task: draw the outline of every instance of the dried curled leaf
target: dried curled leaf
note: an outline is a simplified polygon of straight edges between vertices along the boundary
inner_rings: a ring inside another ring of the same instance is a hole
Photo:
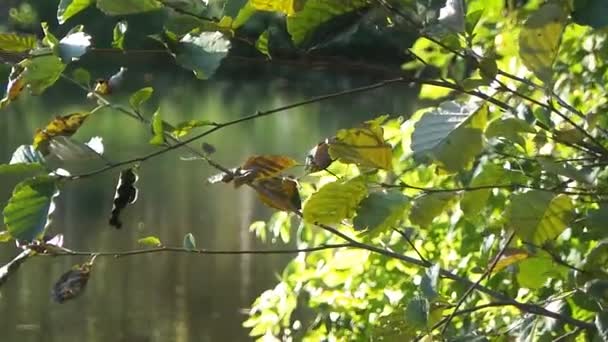
[[[337,159],[344,163],[352,163],[363,167],[389,169],[391,168],[392,158],[392,151],[391,145],[384,140],[384,131],[378,120],[366,122],[364,128],[345,129],[338,131],[337,136],[329,142],[329,153],[332,158]]]
[[[124,81],[127,68],[121,67],[118,72],[113,75],[107,79],[97,79],[95,83],[94,92],[95,92],[101,95],[109,95],[121,85]]]
[[[261,201],[270,207],[284,211],[299,211],[301,207],[301,201],[297,187],[297,183],[295,180],[285,177],[275,177],[258,180],[253,185],[258,194]]]
[[[108,223],[118,229],[122,228],[122,223],[120,219],[120,213],[127,205],[135,203],[138,195],[138,189],[134,186],[138,179],[138,176],[135,172],[135,168],[130,168],[122,171],[120,175],[115,194],[111,216]]]
[[[330,166],[334,161],[329,153],[329,145],[326,140],[316,145],[308,154],[306,158],[306,170],[309,172],[315,172],[323,170]]]
[[[250,157],[242,166],[230,170],[230,173],[223,172],[212,176],[207,179],[212,184],[220,182],[229,183],[233,181],[236,188],[246,184],[251,184],[256,181],[275,177],[285,170],[297,165],[297,162],[290,157],[277,155],[261,155]]]
[[[92,263],[86,263],[81,265],[76,265],[70,270],[62,275],[55,284],[52,290],[51,297],[59,304],[76,297],[82,293],[88,281],[92,267]]]
[[[33,146],[44,154],[48,154],[49,150],[49,140],[54,137],[59,136],[64,136],[68,137],[73,135],[82,125],[89,115],[88,111],[83,113],[75,113],[64,116],[59,116],[54,119],[43,129],[38,130],[34,137]]]
[[[17,99],[22,92],[25,87],[26,83],[22,75],[23,69],[16,65],[12,69],[9,78],[4,98],[0,102],[0,109],[5,107],[11,102]]]

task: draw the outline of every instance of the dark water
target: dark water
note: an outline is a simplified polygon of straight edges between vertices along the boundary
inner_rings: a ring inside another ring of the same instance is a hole
[[[81,297],[63,304],[55,304],[50,297],[50,289],[57,278],[74,264],[86,261],[83,257],[40,257],[29,260],[0,290],[0,341],[233,341],[248,340],[247,331],[241,328],[245,310],[264,289],[272,287],[289,256],[222,256],[156,254],[97,260],[87,289]],[[124,229],[116,230],[107,225],[117,174],[116,170],[88,179],[66,184],[58,201],[51,232],[64,234],[66,248],[87,251],[125,250],[138,248],[136,239],[149,235],[156,235],[167,245],[181,245],[184,234],[191,232],[196,236],[198,247],[212,249],[257,249],[280,248],[280,244],[262,244],[247,230],[251,221],[268,219],[272,211],[260,205],[250,189],[235,189],[225,184],[209,185],[204,180],[215,171],[200,162],[179,160],[187,153],[179,151],[145,162],[140,168],[140,196],[137,203],[124,212]],[[403,114],[411,111],[407,87],[400,86],[311,105],[221,130],[206,141],[217,148],[216,160],[227,166],[236,166],[252,154],[287,154],[301,161],[308,149],[337,130],[381,114]],[[277,80],[201,82],[195,83],[167,77],[155,83],[156,95],[164,118],[172,123],[195,118],[221,122],[330,91],[342,90],[352,84],[351,80],[334,80],[322,86],[295,78]],[[77,89],[64,84],[42,97],[24,97],[8,110],[0,112],[0,162],[7,162],[18,145],[30,143],[35,127],[42,127],[52,117],[90,107]],[[115,161],[152,151],[154,147],[146,144],[151,135],[147,128],[117,112],[105,111],[89,119],[74,138],[85,141],[95,134],[104,137],[106,156]],[[0,178],[0,203],[5,203],[18,178]],[[0,261],[3,265],[19,252],[13,243],[0,245]],[[119,94],[114,101],[127,102]]]

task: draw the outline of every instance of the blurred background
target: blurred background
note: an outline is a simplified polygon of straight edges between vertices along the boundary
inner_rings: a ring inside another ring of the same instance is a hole
[[[36,258],[27,262],[0,289],[0,328],[2,341],[247,341],[247,331],[241,326],[247,308],[262,291],[275,285],[277,275],[292,255],[221,256],[166,254],[152,254],[113,259],[98,259],[85,293],[75,300],[59,305],[51,301],[50,290],[57,278],[73,265],[88,260],[80,257]],[[87,179],[68,183],[62,188],[50,233],[64,233],[66,248],[85,251],[114,251],[140,248],[136,239],[150,235],[158,236],[165,245],[181,245],[184,234],[193,232],[199,248],[232,250],[286,248],[281,242],[260,242],[248,229],[251,222],[267,219],[273,212],[261,204],[250,189],[221,184],[209,185],[205,179],[216,172],[202,162],[179,160],[188,153],[179,150],[145,162],[139,170],[139,200],[123,212],[124,229],[117,230],[107,225],[119,169]],[[286,66],[278,67],[262,63],[253,64],[228,57],[212,81],[197,81],[191,73],[175,66],[173,60],[164,54],[138,54],[94,53],[84,57],[77,65],[89,69],[95,78],[109,76],[123,66],[129,69],[125,82],[109,99],[115,103],[127,104],[129,94],[147,85],[156,90],[144,113],[149,118],[158,106],[164,119],[174,123],[190,119],[202,119],[223,122],[311,97],[376,82],[388,77],[359,70],[339,70]],[[415,100],[418,90],[403,84],[313,104],[223,129],[203,141],[216,146],[215,160],[226,166],[236,167],[253,154],[284,154],[303,162],[308,150],[340,128],[346,128],[383,114],[400,115],[411,113],[416,107]],[[56,116],[91,109],[95,106],[78,87],[61,80],[41,96],[24,96],[0,112],[0,163],[8,162],[14,150],[22,144],[31,144],[34,132]],[[95,9],[86,10],[73,24],[58,27],[55,20],[57,1],[5,1],[0,2],[0,30],[39,33],[38,22],[48,21],[59,37],[76,24],[85,23],[85,30],[95,37],[94,46],[102,46],[111,40],[111,29],[118,18],[104,20]],[[118,112],[104,111],[88,120],[73,138],[86,142],[93,136],[102,136],[108,159],[116,162],[156,150],[148,142],[151,134],[148,128]],[[151,17],[129,17],[128,39],[139,42],[143,36],[155,30]],[[1,177],[0,182],[0,202],[5,204],[19,178]],[[5,264],[20,252],[11,243],[0,245],[0,263]],[[387,54],[378,51],[367,57],[381,65]],[[0,66],[1,79],[6,80],[10,67]],[[304,172],[300,167],[292,172],[297,176]],[[393,60],[398,69],[400,55]]]

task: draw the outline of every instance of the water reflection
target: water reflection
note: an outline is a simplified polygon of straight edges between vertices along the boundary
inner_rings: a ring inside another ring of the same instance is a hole
[[[2,287],[0,302],[2,341],[228,341],[247,340],[247,331],[241,328],[242,312],[262,290],[275,285],[275,276],[288,260],[289,256],[200,256],[163,254],[137,256],[118,259],[104,258],[97,261],[87,289],[82,297],[61,305],[53,303],[50,298],[50,289],[55,280],[73,264],[87,261],[78,257],[36,258],[24,264],[17,274]],[[180,245],[185,233],[192,232],[196,236],[199,247],[215,249],[279,248],[260,243],[247,231],[250,222],[268,217],[271,211],[263,207],[249,189],[234,189],[224,184],[209,186],[204,179],[215,172],[202,163],[179,161],[184,151],[162,156],[141,165],[139,182],[140,200],[123,213],[124,229],[116,230],[107,225],[118,170],[64,185],[51,231],[64,233],[68,247],[78,250],[121,250],[137,248],[136,239],[148,235],[156,235],[167,245]],[[407,88],[402,86],[311,105],[222,130],[205,141],[217,147],[217,160],[224,165],[236,166],[253,153],[287,154],[302,161],[306,150],[338,129],[384,113],[400,114],[411,111],[406,96]],[[163,79],[154,84],[163,117],[171,123],[191,119],[206,119],[221,122],[330,91],[339,90],[350,83],[334,82],[323,87],[278,81],[184,83],[177,79]],[[45,97],[21,99],[8,111],[0,112],[0,160],[6,163],[17,146],[31,142],[31,133],[54,116],[82,109],[82,101],[76,88],[65,86],[53,89]],[[116,112],[106,111],[89,119],[76,138],[86,141],[93,135],[103,135],[107,156],[114,161],[153,151],[154,147],[145,144],[151,134],[138,123]],[[18,178],[2,177],[0,181],[0,201],[5,201]],[[5,263],[18,252],[11,245],[0,245],[0,262]]]

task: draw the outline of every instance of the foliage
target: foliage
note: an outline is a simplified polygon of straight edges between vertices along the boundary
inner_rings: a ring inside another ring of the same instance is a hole
[[[0,60],[13,66],[0,110],[30,93],[38,96],[62,78],[77,85],[97,106],[86,103],[78,113],[63,113],[33,134],[32,144],[17,147],[11,161],[0,165],[0,178],[6,174],[28,177],[16,186],[3,211],[5,231],[0,233],[0,241],[16,240],[23,253],[0,270],[0,285],[28,258],[37,254],[90,255],[93,259],[66,272],[53,288],[53,298],[60,303],[81,294],[93,269],[95,251],[78,253],[46,239],[54,201],[63,201],[58,191],[65,183],[121,168],[108,224],[120,229],[120,215],[138,196],[136,167],[146,168],[146,160],[181,148],[219,172],[208,181],[253,188],[263,203],[277,211],[267,223],[255,222],[250,229],[264,241],[270,235],[292,245],[295,256],[280,274],[277,285],[261,294],[253,304],[244,325],[252,336],[263,340],[362,340],[395,341],[420,339],[475,340],[606,340],[608,335],[607,292],[608,239],[606,228],[608,189],[608,121],[605,115],[608,56],[605,5],[602,1],[509,2],[494,0],[451,1],[359,0],[227,1],[219,17],[213,4],[190,1],[60,0],[56,15],[63,31],[40,22],[44,38],[14,32],[0,33]],[[125,77],[126,69],[93,83],[80,58],[108,48],[128,55],[131,15],[151,16],[162,12],[162,29],[151,36],[161,50],[201,80],[212,78],[231,57],[249,58],[273,65],[306,65],[345,68],[395,75],[373,84],[290,104],[222,123],[201,118],[173,124],[163,120],[161,110],[149,111],[155,91],[147,86],[131,94],[127,107],[116,103],[112,95]],[[313,147],[304,161],[295,156],[253,155],[237,168],[227,168],[214,160],[215,147],[205,143],[202,150],[188,145],[223,128],[308,104],[377,89],[395,83],[417,84],[427,107],[398,117],[382,116],[336,132]],[[149,128],[151,153],[116,162],[105,159],[99,138],[84,144],[75,139],[88,119],[110,107]],[[117,16],[120,20],[113,28],[111,46],[99,46],[85,26],[63,27],[92,5],[101,10],[95,16]],[[401,68],[366,60],[360,44],[371,32],[374,44],[386,43],[400,52],[407,48],[409,58],[396,55]],[[206,254],[189,232],[177,247],[168,247],[153,235],[137,239],[145,250],[125,251],[123,255],[172,251]],[[405,47],[403,31],[416,36],[414,44]],[[271,251],[225,251],[221,254],[267,253]],[[93,169],[84,161],[92,158],[104,164]],[[353,59],[349,49],[355,49],[361,58]],[[62,38],[52,32],[67,32]]]

